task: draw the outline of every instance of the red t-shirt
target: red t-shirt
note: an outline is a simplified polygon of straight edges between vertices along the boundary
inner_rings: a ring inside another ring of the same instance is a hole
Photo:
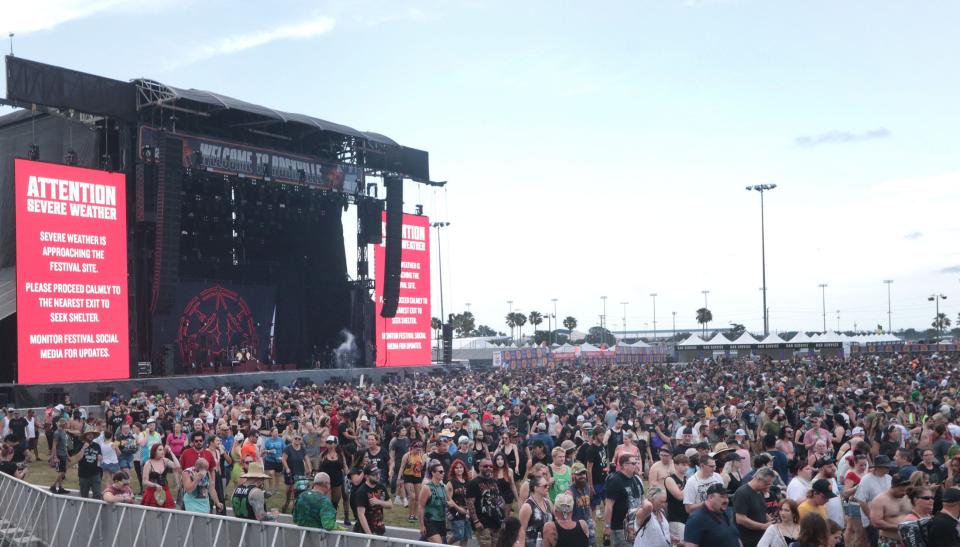
[[[185,469],[193,467],[199,457],[204,458],[208,462],[210,470],[214,470],[215,461],[212,453],[207,449],[203,449],[199,452],[191,446],[183,450],[179,459],[181,467]]]

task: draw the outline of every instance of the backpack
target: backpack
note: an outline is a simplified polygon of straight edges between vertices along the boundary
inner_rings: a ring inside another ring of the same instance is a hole
[[[898,530],[905,547],[927,547],[929,544],[927,540],[928,537],[930,524],[932,517],[925,517],[917,520],[900,523],[898,526]]]

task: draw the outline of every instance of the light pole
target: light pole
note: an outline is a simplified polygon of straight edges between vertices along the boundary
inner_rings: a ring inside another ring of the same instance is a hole
[[[841,330],[840,314],[840,310],[836,310],[837,316],[837,332],[840,332]]]
[[[764,193],[776,188],[777,184],[762,184],[758,185],[747,186],[746,190],[750,191],[754,190],[760,192],[761,210],[761,245],[762,267],[763,311],[764,333],[765,338],[769,333],[769,320],[767,308],[767,292],[765,268],[765,233],[764,210]]]
[[[554,326],[554,330],[558,330],[557,311],[557,298],[552,298],[551,300],[553,304],[554,312],[554,317],[555,321]],[[551,331],[551,344],[555,342],[555,337]]]
[[[676,322],[675,324],[676,318],[676,311],[672,311],[672,327],[674,340],[674,344],[676,342],[675,337],[676,339]]]
[[[627,328],[626,325],[626,319],[627,315],[626,310],[626,306],[630,303],[627,301],[623,301],[619,303],[624,306],[623,307],[623,338],[625,341]]]
[[[606,306],[607,296],[601,296],[601,299],[603,303],[603,313],[601,317],[601,332],[604,328],[605,330],[606,318]],[[601,337],[603,337],[603,333],[601,333]]]
[[[822,299],[823,321],[823,332],[826,333],[826,322],[825,299],[825,289],[828,285],[826,283],[822,283],[817,286],[821,288],[822,294]]]
[[[438,266],[440,286],[440,293],[441,323],[445,323],[447,320],[444,311],[443,286],[442,269],[441,246],[441,241],[440,237],[441,229],[450,226],[450,222],[435,222],[430,225],[437,229],[437,242],[438,262]]]
[[[653,332],[654,342],[656,345],[657,337],[656,302],[657,293],[649,293],[652,298],[653,306]]]
[[[466,302],[465,304],[467,309],[467,312],[470,312],[471,303],[470,302]]]
[[[939,316],[940,315],[939,308],[939,301],[947,299],[947,296],[941,293],[935,293],[928,297],[928,301],[935,301],[936,311],[935,320],[934,324],[936,328],[938,335],[938,342],[942,337],[942,331],[941,324]]]
[[[509,316],[513,313],[512,308],[513,300],[509,300],[505,302],[508,304],[508,319],[509,321]],[[513,338],[514,334],[513,327],[511,327],[511,341]]]
[[[888,333],[892,333],[891,305],[891,285],[893,282],[893,280],[888,279],[883,281],[887,285],[888,301]]]

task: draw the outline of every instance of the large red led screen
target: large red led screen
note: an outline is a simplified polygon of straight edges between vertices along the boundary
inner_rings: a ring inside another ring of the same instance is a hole
[[[395,317],[386,319],[380,316],[383,304],[383,289],[386,237],[381,245],[376,245],[374,254],[375,268],[376,330],[377,344],[376,367],[389,367],[423,365],[431,363],[430,255],[429,234],[429,219],[424,216],[405,214],[402,221],[402,243],[399,303]],[[383,221],[387,218],[384,212]]]
[[[25,384],[120,379],[129,377],[126,223],[124,175],[89,169],[15,159],[18,359],[18,381]]]

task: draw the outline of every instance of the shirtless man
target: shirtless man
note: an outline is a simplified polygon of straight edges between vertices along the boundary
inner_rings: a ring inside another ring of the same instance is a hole
[[[649,482],[651,487],[655,486],[664,489],[664,480],[675,472],[672,453],[669,447],[665,445],[659,449],[659,454],[660,460],[654,463],[649,470]]]
[[[890,489],[880,494],[870,502],[870,518],[872,526],[879,530],[879,547],[898,547],[902,545],[898,530],[898,525],[912,511],[912,505],[909,499],[905,494],[909,482],[908,478],[900,475],[895,475],[892,480]]]

